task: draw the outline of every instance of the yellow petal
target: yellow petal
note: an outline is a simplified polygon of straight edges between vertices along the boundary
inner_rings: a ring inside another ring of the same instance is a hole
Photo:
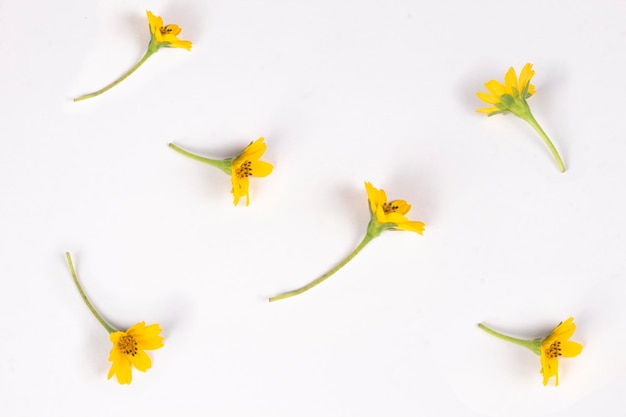
[[[142,350],[138,350],[134,356],[128,356],[131,363],[140,371],[144,372],[151,368],[151,358]]]
[[[163,41],[169,43],[168,47],[186,49],[184,50],[190,51],[190,50],[192,46],[192,42],[191,41],[175,39],[168,40],[167,36]]]
[[[515,71],[513,67],[510,67],[506,74],[505,75],[505,89],[507,94],[513,95],[513,88],[517,88],[517,77]]]
[[[388,199],[386,193],[383,189],[379,189],[381,190],[378,190],[379,196],[379,200],[381,205],[382,205],[388,201]]]
[[[253,152],[258,149],[262,148],[264,151],[266,147],[266,145],[264,142],[264,137],[259,137],[259,138],[250,144],[246,149],[247,150],[251,152]]]
[[[561,355],[564,357],[573,357],[577,356],[581,353],[583,349],[582,345],[576,342],[570,341],[566,341],[561,343]]]
[[[125,335],[125,332],[117,331],[116,332],[110,333],[110,340],[113,344],[117,344],[117,343],[121,337]]]
[[[425,229],[425,225],[423,222],[415,221],[405,221],[407,222],[400,223],[398,224],[397,229],[399,230],[412,231],[422,235]]]
[[[548,337],[553,340],[557,339],[562,340],[566,340],[570,338],[573,334],[576,328],[576,326],[573,322],[574,319],[571,317],[565,321],[559,324],[552,332]]]
[[[251,170],[250,175],[257,177],[263,177],[267,176],[273,172],[273,166],[269,163],[262,161],[251,162]]]
[[[126,356],[122,354],[119,350],[115,344],[111,351],[109,359],[112,363],[110,370],[108,374],[108,380],[115,374],[119,384],[130,384],[132,381],[132,367],[131,363]]]
[[[499,82],[495,80],[491,80],[486,83],[485,82],[485,87],[495,96],[499,97],[502,95],[507,93],[505,86],[503,85]]]
[[[234,163],[235,165],[238,161],[253,160],[257,160],[261,158],[265,151],[267,146],[264,142],[264,138],[261,137],[246,147],[240,155],[235,159]]]
[[[483,92],[482,92],[475,93],[479,99],[489,104],[495,104],[500,103],[500,98]]]
[[[147,17],[149,22],[149,25],[151,33],[154,37],[160,36],[161,34],[160,30],[163,25],[163,23],[162,18],[153,14],[150,11],[146,10]]]
[[[375,213],[378,223],[382,224],[386,223],[390,223],[389,219],[388,221],[388,217],[385,213],[382,207],[383,206],[377,206],[376,209]]]
[[[542,367],[541,371],[543,375],[543,382],[544,386],[547,385],[549,378],[556,377],[556,385],[558,386],[558,358],[547,358],[542,353],[541,357],[541,361]]]
[[[145,322],[142,322],[135,325],[126,332],[133,337],[137,343],[137,347],[140,349],[149,350],[154,350],[163,347],[163,338],[160,334],[162,330],[159,324],[154,324],[145,327]]]
[[[231,178],[232,187],[232,191],[234,198],[234,205],[238,204],[239,200],[242,196],[246,196],[246,206],[250,205],[249,204],[249,182],[248,177],[239,178],[235,175],[232,175]]]
[[[532,65],[531,63],[527,63],[522,69],[520,74],[518,88],[520,92],[520,94],[528,83],[529,83],[535,72],[532,69]],[[530,91],[530,86],[529,88],[529,93]]]
[[[379,190],[372,186],[370,182],[365,182],[365,186],[368,197],[368,200],[370,204],[370,208],[372,213],[376,213],[377,211],[377,207],[381,206]]]
[[[483,113],[489,115],[494,112],[500,111],[501,110],[494,106],[493,107],[481,108],[476,110],[476,112]]]
[[[131,334],[132,335],[139,334],[143,332],[146,326],[144,321],[135,324],[128,329],[125,333]]]

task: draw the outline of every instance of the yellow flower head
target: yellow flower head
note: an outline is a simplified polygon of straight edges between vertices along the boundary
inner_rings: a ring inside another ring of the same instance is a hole
[[[390,229],[406,230],[415,232],[422,235],[425,227],[423,222],[409,220],[404,216],[410,211],[411,207],[405,200],[395,200],[388,203],[386,194],[384,190],[379,190],[372,186],[370,182],[364,182],[368,196],[372,218],[375,216],[376,220],[379,225],[390,225]]]
[[[151,360],[144,350],[154,350],[163,347],[163,337],[159,335],[161,331],[161,327],[157,324],[153,324],[146,326],[143,321],[134,325],[126,331],[117,331],[110,334],[110,339],[113,344],[109,359],[112,363],[108,376],[109,380],[115,374],[120,384],[130,384],[132,380],[132,366],[143,372],[151,368]]]
[[[518,80],[514,68],[510,67],[505,76],[504,81],[504,85],[495,80],[491,80],[484,85],[490,93],[480,92],[476,93],[479,99],[487,103],[492,105],[491,107],[481,108],[475,111],[486,114],[489,116],[500,113],[512,112],[516,114],[515,101],[518,100],[524,101],[535,93],[535,87],[529,82],[535,73],[530,62],[523,67]]]
[[[574,357],[578,355],[582,352],[583,346],[579,343],[567,340],[574,334],[576,326],[573,322],[574,319],[570,317],[565,322],[561,322],[552,332],[541,341],[540,352],[540,358],[542,367],[541,371],[543,375],[543,385],[547,385],[548,381],[552,376],[556,377],[555,385],[558,386],[559,379],[558,374],[558,360],[559,356],[568,357]]]
[[[178,25],[172,24],[164,26],[162,18],[153,14],[149,11],[146,11],[148,19],[152,40],[156,45],[158,47],[165,47],[182,48],[189,51],[192,46],[192,42],[178,39],[181,29]]]
[[[273,170],[273,166],[269,163],[260,160],[266,149],[263,136],[249,145],[232,161],[231,172],[232,192],[234,196],[234,205],[238,204],[239,200],[242,196],[246,196],[246,206],[249,205],[249,181],[248,177],[252,176],[259,177],[264,177],[269,175]]]

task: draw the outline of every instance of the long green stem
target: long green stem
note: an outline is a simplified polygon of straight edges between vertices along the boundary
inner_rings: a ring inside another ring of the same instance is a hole
[[[358,254],[375,236],[370,235],[372,234],[367,234],[363,239],[359,245],[342,261],[340,263],[325,274],[308,284],[296,290],[285,293],[269,298],[269,301],[272,302],[295,296],[307,291],[312,288],[316,286],[327,279],[344,266]]]
[[[550,150],[552,154],[558,165],[561,172],[565,172],[566,168],[556,148],[552,142],[542,128],[538,123],[528,108],[528,111],[523,118],[525,120],[534,128],[544,141]]]
[[[227,175],[231,175],[232,159],[218,160],[211,159],[194,154],[187,151],[179,147],[172,143],[169,143],[168,146],[179,153],[190,158],[207,164],[215,167],[221,170],[227,174]]]
[[[91,98],[95,97],[107,91],[123,81],[140,67],[158,48],[154,49],[151,42],[149,47],[145,54],[139,62],[128,71],[119,78],[110,84],[103,88],[95,92],[78,97],[73,99],[74,102],[80,101]]]
[[[518,345],[529,349],[540,356],[540,339],[527,340],[521,339],[516,338],[502,334],[493,330],[481,323],[477,326],[486,332],[496,337],[501,339]]]
[[[71,272],[74,282],[83,300],[87,306],[96,318],[100,323],[109,333],[113,333],[118,331],[109,325],[97,311],[91,303],[87,297],[77,277],[71,257],[69,252],[66,252],[66,256]]]

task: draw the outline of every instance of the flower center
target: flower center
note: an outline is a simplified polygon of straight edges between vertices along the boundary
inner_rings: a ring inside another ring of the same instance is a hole
[[[247,160],[241,164],[236,170],[236,176],[239,178],[244,178],[248,177],[252,175],[252,162]]]
[[[167,34],[171,34],[175,29],[172,25],[168,25],[164,27],[161,27],[160,30],[161,34],[165,35]]]
[[[387,214],[393,213],[397,211],[399,207],[398,205],[394,205],[392,201],[392,203],[385,202],[382,206],[384,213]]]
[[[119,351],[125,354],[135,356],[137,352],[137,343],[133,337],[129,335],[125,335],[119,338],[117,345]]]
[[[561,342],[557,340],[557,341],[553,342],[547,350],[545,355],[549,358],[555,358],[562,355],[561,350]]]

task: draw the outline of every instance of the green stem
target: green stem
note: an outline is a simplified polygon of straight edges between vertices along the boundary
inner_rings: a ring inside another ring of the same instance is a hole
[[[272,302],[295,296],[307,291],[312,288],[316,286],[327,279],[344,266],[358,254],[375,236],[368,233],[363,239],[359,245],[342,261],[340,263],[325,274],[308,284],[296,290],[285,293],[269,298],[269,302]]]
[[[486,332],[496,337],[501,339],[518,345],[529,349],[540,356],[540,347],[541,339],[528,340],[520,339],[505,335],[500,333],[493,330],[481,323],[477,326]]]
[[[134,66],[128,71],[119,78],[110,84],[103,88],[95,92],[72,99],[75,102],[95,97],[107,91],[123,81],[140,67],[158,48],[155,49],[152,44],[153,44],[152,40],[147,51],[141,60]]]
[[[87,306],[96,318],[100,323],[109,333],[113,333],[119,331],[110,326],[96,310],[87,297],[83,289],[78,280],[71,257],[69,252],[66,252],[66,256],[71,272],[74,282],[79,291],[80,295]]]
[[[169,143],[168,146],[179,153],[190,158],[207,164],[215,167],[221,170],[230,176],[232,172],[231,168],[232,166],[232,159],[218,160],[211,159],[194,154],[187,151],[181,148],[172,143]]]
[[[565,172],[566,168],[557,150],[552,142],[542,128],[538,123],[530,111],[529,108],[523,119],[527,121],[537,132],[541,137],[550,150],[552,154],[558,165],[561,172]]]

